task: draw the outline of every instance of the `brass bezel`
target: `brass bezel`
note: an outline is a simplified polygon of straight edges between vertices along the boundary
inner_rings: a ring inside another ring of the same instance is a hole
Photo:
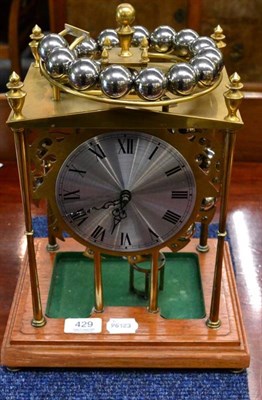
[[[97,246],[94,243],[84,240],[67,225],[61,215],[56,203],[55,192],[56,179],[65,159],[80,145],[87,140],[99,135],[106,133],[116,133],[120,131],[115,129],[84,129],[75,129],[73,134],[69,134],[62,143],[55,147],[61,151],[55,152],[57,159],[53,166],[44,177],[43,183],[34,191],[34,197],[39,198],[46,197],[50,205],[52,211],[53,229],[54,233],[61,239],[63,239],[62,232],[66,231],[76,240],[80,243],[94,250],[113,255],[123,255],[127,256],[137,254],[150,254],[154,251],[159,250],[167,246],[173,251],[177,251],[184,247],[190,240],[187,236],[187,232],[191,225],[197,221],[206,220],[210,220],[213,214],[214,210],[201,211],[201,206],[203,198],[208,197],[218,197],[218,192],[210,181],[210,177],[199,167],[195,156],[202,151],[202,147],[197,143],[193,143],[180,133],[172,133],[171,130],[161,129],[137,129],[136,133],[142,132],[147,133],[157,138],[164,140],[178,150],[187,161],[194,175],[196,184],[196,199],[194,208],[187,222],[180,230],[177,234],[167,241],[149,249],[138,251],[123,251],[103,249],[103,247]],[[125,132],[134,132],[134,129],[124,129]],[[32,148],[33,155],[36,148]]]

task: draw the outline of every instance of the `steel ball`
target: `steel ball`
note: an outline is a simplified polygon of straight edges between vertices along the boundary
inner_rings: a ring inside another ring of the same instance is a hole
[[[189,49],[190,45],[193,41],[199,37],[198,33],[191,29],[183,29],[176,34],[173,40],[173,43],[174,49],[177,55],[184,57],[188,56],[190,52]]]
[[[150,38],[150,42],[154,49],[159,52],[163,53],[167,52],[172,49],[173,43],[174,38],[176,34],[176,32],[172,27],[164,25],[162,25],[158,27],[151,33]]]
[[[61,36],[60,35],[51,33],[43,37],[43,39],[39,42],[38,49],[38,53],[41,59],[42,59],[45,63],[47,59],[52,50],[59,47],[60,48],[67,47],[68,45],[67,41]]]
[[[216,43],[211,38],[204,36],[202,36],[197,38],[189,45],[190,52],[193,56],[197,55],[199,51],[206,47],[210,47],[217,48],[216,45]]]
[[[197,83],[197,76],[195,71],[192,66],[186,63],[179,63],[172,66],[169,70],[167,74],[168,84],[168,90],[172,93],[180,95],[188,95],[192,93]]]
[[[111,98],[117,99],[122,97],[127,94],[130,90],[132,86],[133,80],[132,73],[125,67],[118,65],[110,65],[103,70],[100,74],[100,83],[102,92],[107,96]]]
[[[223,56],[220,50],[216,48],[210,47],[206,47],[204,48],[198,52],[198,56],[204,56],[210,59],[216,66],[218,74],[219,73],[220,73],[224,65],[223,58]]]
[[[69,82],[72,87],[77,90],[85,90],[93,86],[97,82],[98,78],[98,68],[94,61],[84,58],[85,59],[80,59],[73,61],[69,67],[68,72],[68,76]]]
[[[92,55],[98,51],[98,45],[94,39],[93,38],[89,38],[85,40],[84,40],[78,45],[75,48],[76,54],[77,52],[77,57],[81,58],[82,57],[88,57]]]
[[[162,71],[158,69],[153,67],[149,67],[144,69],[140,71],[136,78],[134,82],[136,93],[142,98],[146,100],[153,101],[158,99],[162,97],[166,91],[167,85],[167,79]]]
[[[97,42],[101,49],[103,47],[105,39],[108,38],[110,39],[111,47],[117,47],[119,44],[119,39],[116,31],[112,29],[106,29],[102,31],[101,31],[97,38]]]
[[[190,64],[193,68],[195,71],[197,76],[198,82],[204,85],[205,86],[210,86],[213,84],[217,77],[217,70],[215,65],[209,58],[202,56],[197,56],[192,59],[191,58]]]
[[[139,47],[141,42],[144,37],[148,40],[149,40],[149,32],[145,27],[141,26],[133,26],[133,28],[135,31],[133,35],[131,44],[136,47]]]
[[[60,78],[62,75],[66,74],[70,65],[75,59],[75,53],[71,50],[67,48],[55,48],[49,55],[46,62],[46,69],[50,76],[56,79],[56,78]]]

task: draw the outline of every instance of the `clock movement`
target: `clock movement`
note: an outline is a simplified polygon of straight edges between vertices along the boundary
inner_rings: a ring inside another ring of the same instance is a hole
[[[223,63],[224,34],[219,25],[210,38],[200,36],[190,28],[177,32],[171,27],[162,25],[150,33],[145,27],[133,26],[135,11],[130,4],[122,3],[116,9],[117,30],[106,29],[94,40],[87,31],[67,24],[62,32],[43,35],[38,25],[33,28],[30,45],[35,59],[23,84],[15,72],[9,77],[7,98],[12,109],[8,122],[14,134],[25,219],[25,233],[27,248],[2,348],[3,363],[10,367],[37,366],[112,367],[150,367],[223,368],[242,369],[249,365],[249,356],[229,249],[226,239],[226,216],[235,136],[242,123],[238,110],[242,99],[240,76],[235,73],[228,79]],[[31,203],[46,200],[48,239],[35,237]],[[208,239],[209,227],[215,215],[220,215],[215,239]],[[199,240],[193,236],[197,226],[200,231]],[[193,310],[198,302],[198,312]]]

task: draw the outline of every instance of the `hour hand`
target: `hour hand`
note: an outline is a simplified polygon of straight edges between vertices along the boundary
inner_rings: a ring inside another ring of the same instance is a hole
[[[113,227],[111,233],[112,234],[117,226],[121,221],[127,217],[127,214],[125,208],[128,203],[131,199],[131,192],[127,190],[124,190],[120,193],[119,206],[115,208],[112,212],[113,218]]]
[[[114,231],[117,226],[121,221],[127,217],[126,210],[120,208],[116,208],[112,211],[113,219],[113,225],[111,233],[112,235]]]

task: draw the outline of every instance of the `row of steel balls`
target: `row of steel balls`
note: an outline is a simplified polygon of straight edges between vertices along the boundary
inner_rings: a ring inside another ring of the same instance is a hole
[[[133,88],[141,99],[153,101],[161,98],[167,90],[176,95],[190,95],[198,84],[207,87],[213,85],[219,76],[223,66],[223,55],[217,48],[215,43],[211,38],[199,35],[191,29],[184,29],[176,33],[173,28],[166,26],[161,26],[155,29],[150,36],[145,27],[135,26],[135,31],[132,42],[132,46],[139,46],[143,37],[147,38],[151,47],[156,51],[162,53],[174,50],[175,54],[184,58],[186,62],[177,62],[165,73],[157,67],[146,67],[139,71],[119,65],[114,64],[101,68],[101,62],[94,60],[95,56],[102,50],[105,38],[109,38],[111,47],[119,47],[119,42],[117,32],[111,29],[107,29],[101,32],[96,41],[91,38],[87,38],[72,50],[63,36],[56,34],[48,34],[39,42],[38,51],[41,59],[45,65],[47,73],[54,79],[58,79],[66,75],[70,86],[79,91],[86,90],[97,85],[108,98],[118,99],[126,95]]]

